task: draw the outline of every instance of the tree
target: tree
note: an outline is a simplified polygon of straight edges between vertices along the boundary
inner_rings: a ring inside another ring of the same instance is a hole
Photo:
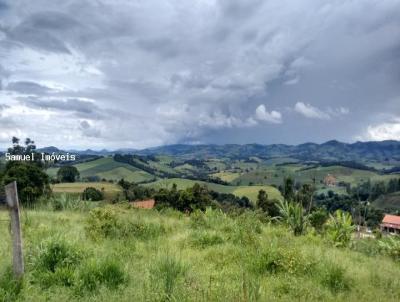
[[[294,187],[294,182],[292,178],[290,177],[288,177],[284,179],[283,192],[282,191],[285,200],[288,201],[293,201],[295,196]]]
[[[93,187],[88,187],[83,191],[82,195],[82,199],[84,200],[99,201],[104,199],[103,193],[99,190]]]
[[[62,166],[58,171],[57,174],[57,178],[58,178],[60,182],[64,182],[71,183],[75,182],[80,176],[80,174],[78,170],[75,166],[71,166],[67,165],[66,166]]]
[[[257,197],[257,207],[259,208],[269,216],[273,217],[277,217],[280,214],[278,206],[279,201],[275,199],[271,200],[268,198],[268,194],[263,190],[260,190]]]
[[[31,161],[8,161],[6,165],[2,182],[4,185],[13,181],[17,181],[18,192],[21,203],[30,204],[36,201],[41,196],[49,193],[50,191],[48,175],[44,171],[43,165],[38,156],[35,156],[35,160]],[[28,155],[35,153],[36,147],[34,143],[31,139],[27,138],[24,145],[19,144],[20,140],[13,136],[12,141],[13,146],[8,149],[8,153],[15,155]]]
[[[312,206],[313,197],[314,193],[314,189],[312,185],[310,184],[303,184],[300,189],[297,193],[295,198],[297,202],[303,206],[303,207],[308,209],[309,212]]]
[[[310,223],[310,224],[316,231],[321,232],[325,223],[327,220],[329,216],[328,212],[324,209],[321,208],[314,211],[310,214],[308,215],[308,219]]]

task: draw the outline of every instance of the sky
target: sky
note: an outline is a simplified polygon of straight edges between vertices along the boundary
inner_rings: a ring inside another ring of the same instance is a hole
[[[333,139],[348,142],[391,139],[400,140],[400,1],[396,0],[160,0],[7,0],[0,0],[0,148],[8,147],[12,136],[32,138],[39,146],[53,146],[72,149],[90,149],[144,148],[177,143],[196,144],[255,143],[259,144],[321,142]]]

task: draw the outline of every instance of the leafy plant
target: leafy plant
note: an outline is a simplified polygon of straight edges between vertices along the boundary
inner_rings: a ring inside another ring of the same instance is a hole
[[[327,235],[329,239],[333,242],[335,246],[339,247],[343,247],[348,246],[355,228],[352,222],[352,218],[350,214],[341,210],[337,210],[334,215],[330,214],[330,217],[326,224],[327,230]]]
[[[396,260],[400,260],[400,238],[399,238],[395,236],[389,236],[379,241],[379,245],[382,250],[391,257]]]
[[[82,194],[82,199],[84,200],[99,201],[104,199],[103,193],[99,190],[93,187],[89,187],[85,189]]]
[[[286,201],[281,201],[278,205],[280,213],[280,216],[283,222],[287,224],[293,232],[294,235],[297,236],[301,235],[305,232],[308,223],[307,218],[304,214],[303,207],[299,204],[293,202],[289,202],[285,200]]]

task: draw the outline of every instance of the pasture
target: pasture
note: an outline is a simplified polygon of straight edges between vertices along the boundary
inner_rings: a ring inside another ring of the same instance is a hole
[[[266,185],[256,186],[230,186],[224,185],[201,181],[175,178],[169,179],[164,179],[149,183],[143,185],[147,186],[151,186],[155,188],[163,188],[161,187],[170,188],[175,183],[179,189],[184,189],[192,186],[196,183],[202,184],[207,186],[211,190],[222,193],[230,193],[236,195],[240,197],[245,196],[249,198],[252,202],[256,202],[258,192],[262,189],[266,191],[270,199],[281,199],[282,197],[279,191],[275,188],[271,186]]]

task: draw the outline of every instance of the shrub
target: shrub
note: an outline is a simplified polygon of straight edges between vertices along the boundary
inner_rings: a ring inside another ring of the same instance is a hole
[[[187,272],[187,266],[178,259],[172,256],[168,255],[164,255],[158,259],[153,266],[150,271],[151,276],[153,285],[161,285],[162,294],[167,301],[173,300],[174,291],[179,281],[184,278]]]
[[[85,228],[87,233],[92,239],[96,239],[100,237],[113,237],[115,234],[117,226],[117,215],[115,211],[110,207],[103,208],[96,208],[90,211]]]
[[[254,261],[252,265],[255,272],[260,274],[267,273],[274,274],[278,273],[299,274],[305,274],[312,273],[315,265],[315,262],[303,256],[298,250],[286,248],[278,247],[272,245],[267,249],[263,250],[256,255]]]
[[[99,190],[93,187],[88,187],[83,191],[82,195],[82,199],[84,200],[99,201],[104,199],[103,193]]]
[[[90,261],[85,264],[81,269],[78,276],[78,282],[76,290],[78,294],[82,294],[86,292],[92,292],[96,290],[103,285],[110,289],[117,289],[120,285],[125,284],[128,278],[126,274],[121,267],[119,263],[112,259],[108,259],[101,261]]]
[[[5,270],[0,273],[0,301],[14,301],[18,300],[19,297],[23,288],[23,280],[18,280],[14,278],[13,273],[11,267],[7,267]]]
[[[320,271],[319,278],[320,284],[328,288],[332,293],[337,293],[341,291],[346,291],[350,289],[351,285],[351,280],[347,277],[346,277],[344,268],[332,263],[328,262],[323,265]]]
[[[289,226],[295,236],[301,235],[305,232],[307,225],[307,221],[302,205],[292,202],[283,201],[279,203],[278,208],[279,206],[280,216],[285,223]]]
[[[383,251],[385,253],[391,257],[396,260],[400,260],[400,238],[392,236],[383,239],[379,241],[379,245],[380,247]]]
[[[322,209],[318,209],[318,210],[313,211],[308,217],[310,224],[317,232],[321,232],[325,223],[327,220],[329,216],[326,210]]]
[[[337,210],[334,214],[335,215],[331,215],[327,223],[327,234],[329,239],[333,242],[335,246],[339,247],[343,247],[348,246],[349,243],[354,230],[354,226],[352,224],[352,219],[350,214],[341,210]]]

